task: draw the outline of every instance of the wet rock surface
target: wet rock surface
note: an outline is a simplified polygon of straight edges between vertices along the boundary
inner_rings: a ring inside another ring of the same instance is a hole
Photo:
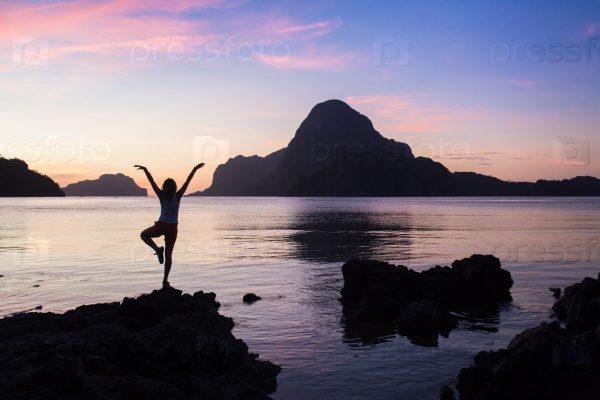
[[[384,319],[393,319],[401,331],[412,332],[425,331],[446,334],[459,323],[451,311],[466,310],[470,313],[486,315],[497,312],[497,302],[511,301],[510,290],[513,283],[509,272],[501,268],[500,262],[496,257],[489,255],[472,255],[471,257],[454,261],[451,267],[436,266],[425,271],[418,272],[401,265],[396,266],[388,263],[374,260],[350,260],[342,266],[344,285],[341,291],[341,299],[345,321]]]
[[[248,293],[243,296],[243,302],[246,303],[251,304],[257,301],[262,299],[262,297],[255,295],[257,294],[252,293]]]
[[[282,368],[267,361],[259,361],[256,355],[248,352],[246,344],[232,335],[233,320],[218,314],[219,304],[214,293],[183,294],[177,289],[170,288],[160,290],[134,298],[126,298],[121,302],[80,306],[63,314],[45,313],[23,313],[0,320],[0,399],[66,398],[103,399],[123,398],[132,399],[181,399],[196,398],[219,399],[266,399],[276,388],[276,377]]]
[[[553,309],[558,319],[566,322],[567,328],[570,332],[577,333],[595,329],[600,323],[600,272],[596,280],[588,276],[580,282],[565,288],[563,297],[554,304]]]
[[[506,348],[495,351],[478,353],[474,358],[474,364],[467,368],[463,368],[458,376],[457,387],[462,400],[523,399],[600,399],[600,280],[587,277],[581,282],[568,287],[564,291],[564,296],[554,304],[553,309],[558,319],[566,323],[566,329],[562,328],[558,321],[540,324],[517,335]]]

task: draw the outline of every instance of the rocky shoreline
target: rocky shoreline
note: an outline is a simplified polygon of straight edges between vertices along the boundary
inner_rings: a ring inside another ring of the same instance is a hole
[[[180,290],[169,288],[154,291],[135,298],[126,298],[121,302],[80,306],[63,314],[45,313],[24,313],[0,319],[0,399],[45,399],[64,398],[93,399],[182,399],[195,398],[218,399],[269,399],[268,395],[276,390],[276,377],[282,368],[267,361],[259,361],[257,354],[250,353],[246,344],[232,335],[233,320],[218,314],[219,305],[214,293],[183,294]]]
[[[564,329],[558,321],[542,324],[518,334],[508,345],[506,349],[479,353],[475,356],[473,365],[460,371],[456,385],[462,400],[530,399],[563,400],[581,399],[586,400],[596,400],[600,398],[600,273],[596,279],[588,277],[564,290],[564,295],[552,306],[557,319],[565,324]]]
[[[280,367],[249,352],[245,342],[232,336],[233,320],[218,314],[219,305],[214,293],[183,294],[180,290],[168,288],[118,302],[80,306],[63,314],[26,312],[0,319],[0,398],[5,399],[110,399],[114,398],[173,399],[203,398],[212,399],[265,399],[276,390]],[[600,399],[600,273],[596,279],[588,277],[564,289],[550,288],[557,299],[552,308],[556,321],[530,328],[515,336],[505,349],[479,352],[474,358],[472,365],[461,370],[457,377],[455,389],[445,386],[440,389],[440,399],[453,399],[457,390],[462,400],[531,399]],[[445,267],[437,266],[421,272],[375,260],[350,260],[342,266],[344,281],[340,299],[345,323],[384,321],[403,335],[429,338],[420,345],[436,346],[438,334],[448,335],[463,314],[478,317],[498,313],[498,304],[511,301],[510,289],[513,283],[510,273],[502,268],[498,259],[488,255],[473,255]],[[243,299],[249,304],[261,298],[249,292]]]
[[[543,399],[547,400],[600,399],[600,273],[596,279],[586,277],[581,282],[565,288],[562,297],[560,288],[550,288],[557,300],[551,310],[558,321],[544,323],[516,335],[506,348],[495,351],[483,351],[474,356],[473,365],[461,370],[456,381],[456,388],[462,400]],[[343,316],[348,325],[362,320],[370,325],[384,321],[416,344],[436,347],[438,334],[445,336],[458,325],[457,315],[470,315],[478,318],[498,313],[498,304],[511,301],[510,290],[513,282],[509,272],[501,268],[499,260],[491,255],[472,255],[471,257],[455,261],[450,268],[437,266],[421,272],[375,260],[350,260],[342,266],[344,286],[340,292]],[[448,386],[441,386],[439,396],[443,400],[455,399],[454,390]]]

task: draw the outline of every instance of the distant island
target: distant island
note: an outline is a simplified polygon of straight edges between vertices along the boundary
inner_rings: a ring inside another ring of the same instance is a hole
[[[67,196],[147,196],[147,190],[138,186],[132,178],[120,173],[116,174],[105,174],[94,180],[86,180],[67,185],[63,190]]]
[[[65,193],[60,189],[59,185],[47,176],[31,170],[26,162],[17,158],[7,159],[0,155],[0,175],[2,184],[0,186],[0,197],[64,197]]]
[[[451,172],[442,164],[425,157],[415,157],[407,144],[383,137],[374,127],[370,120],[340,100],[328,100],[315,106],[301,124],[288,146],[264,157],[239,155],[218,166],[214,173],[212,185],[203,191],[193,193],[189,196],[600,196],[600,179],[584,176],[558,181],[539,180],[535,182],[509,182],[473,172]]]

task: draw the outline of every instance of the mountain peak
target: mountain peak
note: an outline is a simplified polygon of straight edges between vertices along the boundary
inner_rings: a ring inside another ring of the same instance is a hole
[[[295,137],[290,144],[292,151],[295,146],[294,140],[301,142],[305,140],[312,142],[327,142],[331,143],[336,142],[350,143],[355,142],[362,143],[378,141],[384,139],[374,128],[372,123],[368,118],[352,108],[346,103],[340,100],[332,99],[315,105],[297,130]]]
[[[338,99],[330,99],[315,105],[309,114],[314,113],[325,113],[348,112],[359,113],[354,109],[343,101]]]

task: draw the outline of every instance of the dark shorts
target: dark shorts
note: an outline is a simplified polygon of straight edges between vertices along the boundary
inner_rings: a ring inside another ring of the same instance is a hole
[[[178,228],[178,224],[174,223],[167,223],[160,221],[156,221],[153,227],[148,228],[144,231],[149,237],[155,238],[164,235],[165,244],[167,247],[174,246],[175,242],[177,238]]]

